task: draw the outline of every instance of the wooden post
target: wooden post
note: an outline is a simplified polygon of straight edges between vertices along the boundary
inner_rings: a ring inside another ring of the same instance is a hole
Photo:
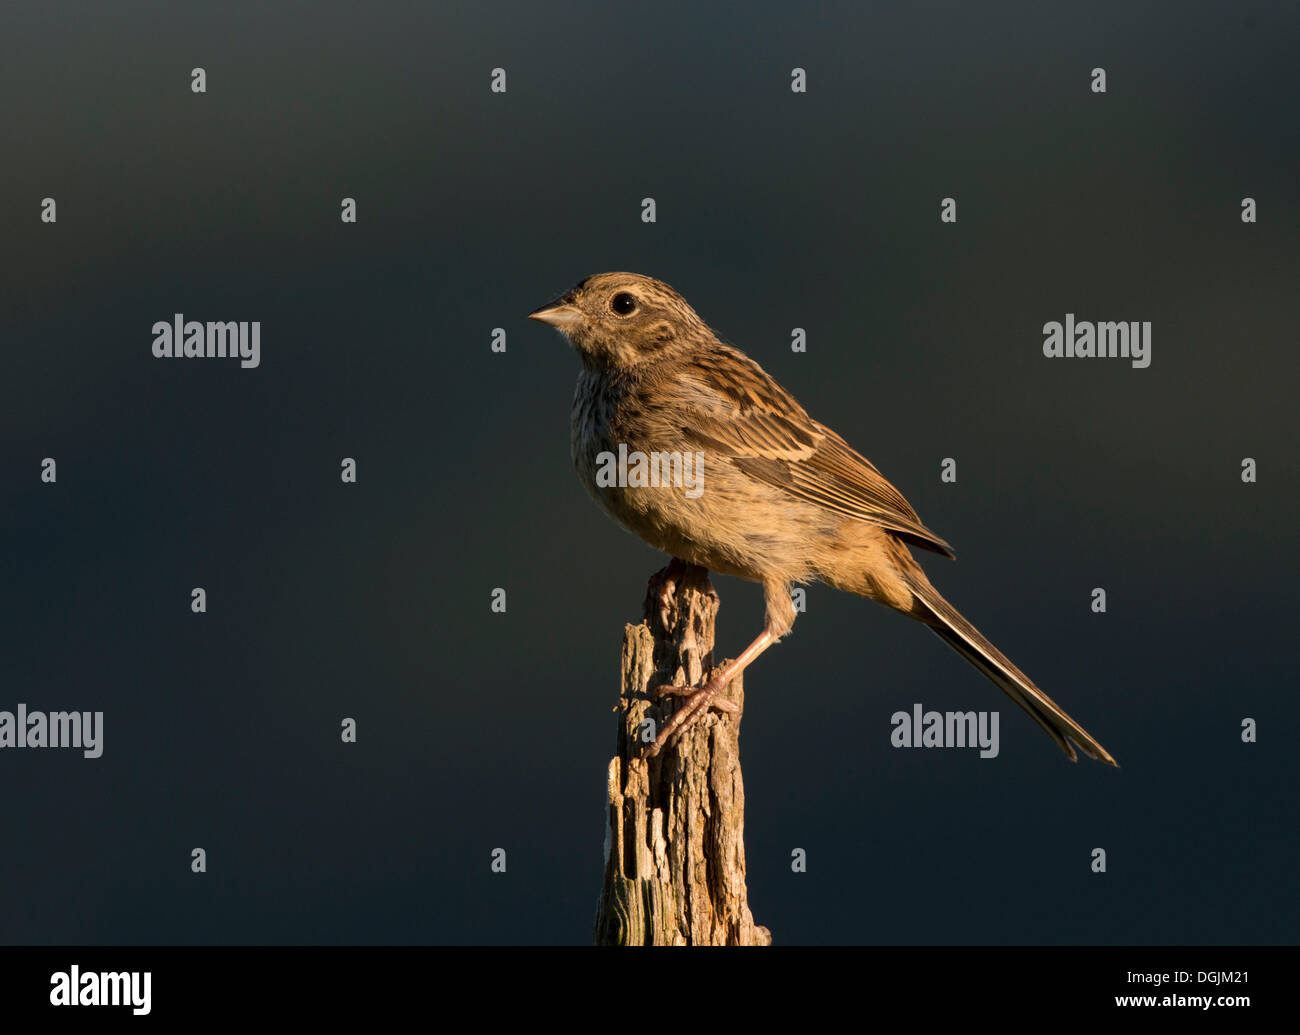
[[[600,945],[770,945],[770,931],[754,923],[747,901],[743,836],[744,794],[737,740],[741,712],[726,714],[712,710],[653,758],[645,758],[647,743],[681,704],[681,698],[653,699],[653,689],[664,683],[700,685],[712,669],[712,648],[719,601],[704,570],[675,560],[651,579],[645,603],[645,621],[625,628],[616,756],[609,762],[605,876],[595,924],[595,942]],[[737,676],[723,694],[743,709],[743,676]]]

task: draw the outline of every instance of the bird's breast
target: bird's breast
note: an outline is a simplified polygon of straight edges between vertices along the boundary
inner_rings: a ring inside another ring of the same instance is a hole
[[[571,416],[571,456],[576,471],[585,488],[602,509],[626,528],[659,548],[666,549],[663,534],[663,525],[673,523],[660,511],[666,502],[660,489],[649,489],[625,482],[626,462],[657,450],[656,438],[637,417],[638,404],[633,387],[584,370],[576,387]]]

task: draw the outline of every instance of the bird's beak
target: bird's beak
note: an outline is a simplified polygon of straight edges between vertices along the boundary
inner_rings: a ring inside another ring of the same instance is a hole
[[[569,302],[569,296],[565,295],[550,302],[529,314],[529,318],[537,320],[550,325],[562,331],[566,331],[574,327],[583,321],[583,316],[580,310]]]

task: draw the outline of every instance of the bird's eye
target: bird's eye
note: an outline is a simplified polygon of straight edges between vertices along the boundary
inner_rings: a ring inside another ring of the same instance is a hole
[[[637,299],[632,294],[625,292],[621,292],[614,295],[610,302],[611,309],[617,314],[624,316],[629,315],[637,309]]]

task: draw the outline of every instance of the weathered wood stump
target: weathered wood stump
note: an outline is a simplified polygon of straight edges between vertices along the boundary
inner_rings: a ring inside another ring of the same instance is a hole
[[[719,601],[703,569],[674,561],[650,580],[642,623],[625,627],[616,756],[609,762],[605,876],[595,926],[597,945],[770,945],[770,931],[754,923],[748,904],[743,836],[744,794],[738,746],[739,709],[734,715],[711,710],[652,759],[645,754],[655,735],[682,703],[676,696],[656,700],[652,691],[661,684],[700,685],[712,670],[712,649]],[[743,675],[729,683],[724,695],[743,709]]]

